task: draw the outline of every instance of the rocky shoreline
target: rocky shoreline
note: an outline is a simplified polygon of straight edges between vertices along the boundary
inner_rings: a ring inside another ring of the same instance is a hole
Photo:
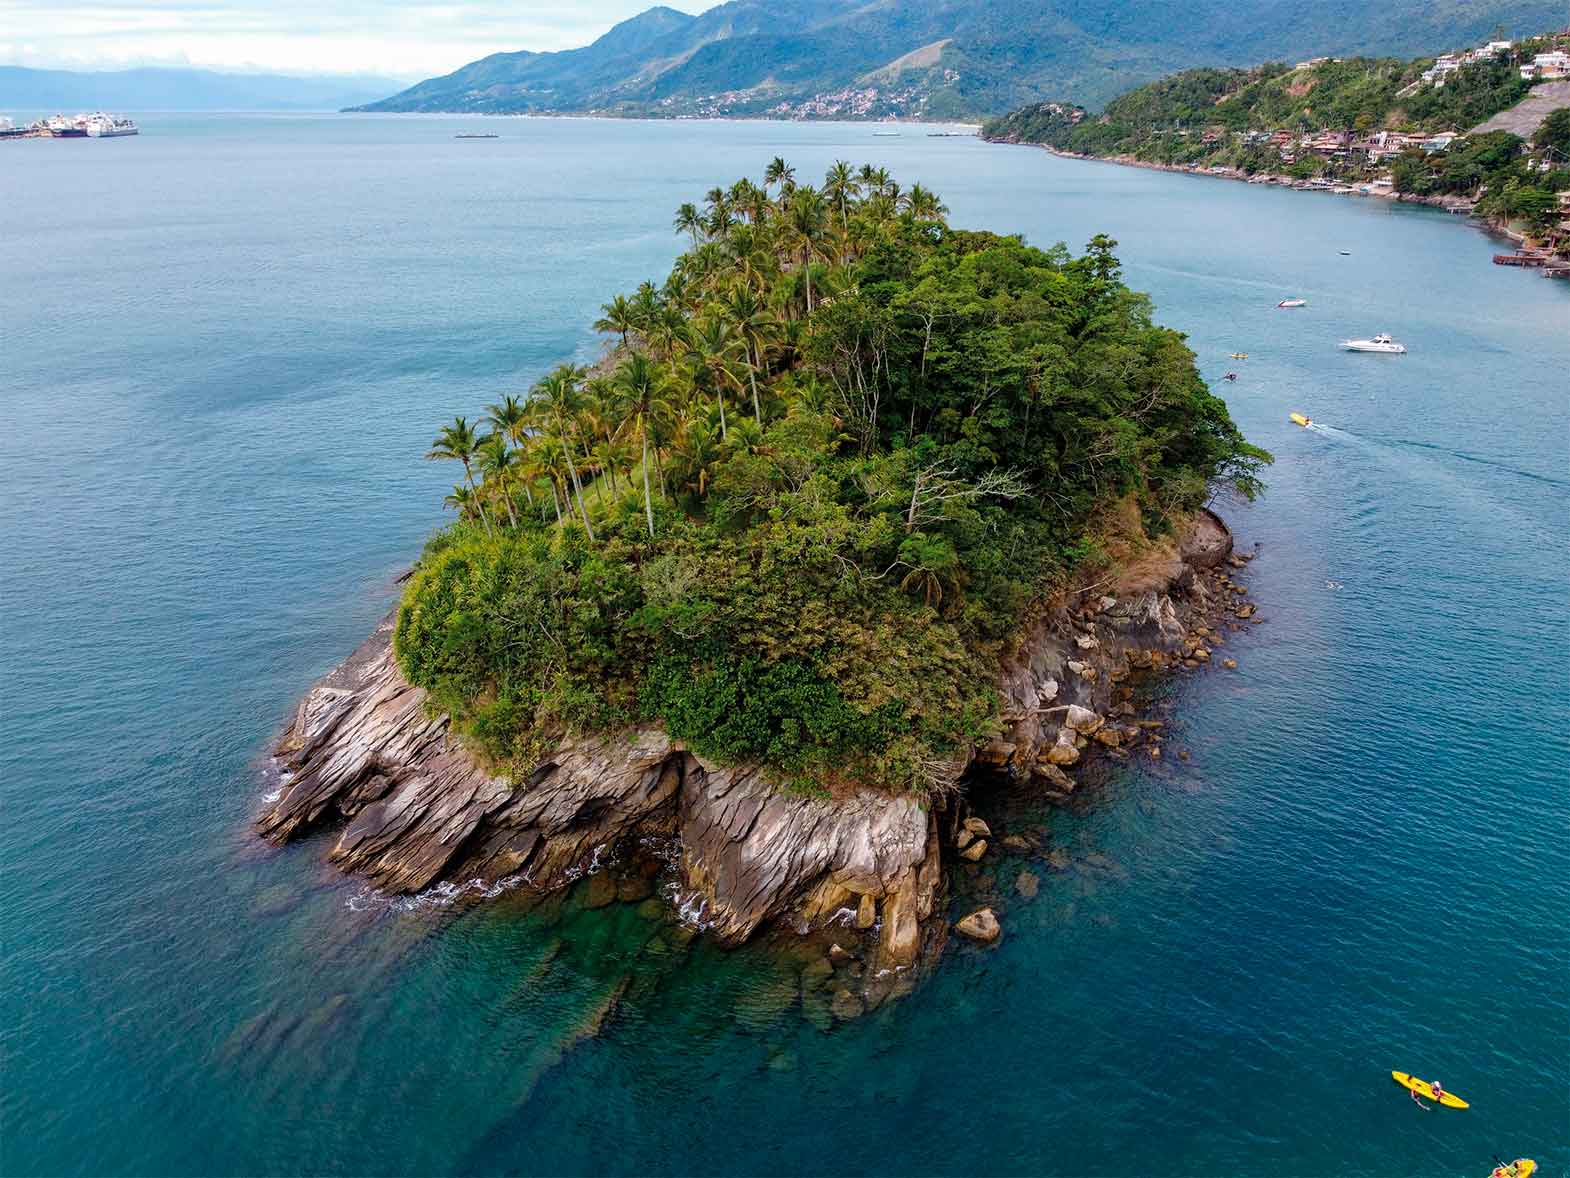
[[[728,944],[740,944],[765,926],[832,940],[826,955],[855,989],[840,1005],[868,1006],[940,953],[948,934],[946,862],[978,862],[989,853],[990,829],[970,814],[959,779],[966,770],[1006,772],[1057,802],[1073,795],[1073,769],[1092,755],[1161,757],[1160,725],[1136,719],[1131,677],[1223,663],[1211,649],[1254,619],[1254,606],[1230,574],[1251,559],[1234,554],[1232,536],[1218,516],[1199,514],[1180,544],[1167,541],[1047,610],[1024,637],[1000,682],[1003,732],[950,767],[955,788],[927,809],[913,797],[861,788],[829,800],[783,792],[753,768],[709,765],[653,727],[563,740],[524,782],[515,784],[482,768],[450,735],[446,716],[428,715],[424,692],[405,681],[391,652],[391,616],[346,661],[308,691],[274,753],[280,787],[255,821],[260,835],[279,844],[327,827],[340,830],[326,858],[389,893],[417,893],[436,886],[475,885],[477,892],[518,885],[546,893],[591,876],[591,904],[647,900],[661,874],[681,919]],[[962,917],[954,931],[985,943],[1001,932],[990,910]]]

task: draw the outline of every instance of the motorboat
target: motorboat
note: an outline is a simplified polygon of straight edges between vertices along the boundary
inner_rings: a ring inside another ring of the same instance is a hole
[[[1350,351],[1392,354],[1404,354],[1407,350],[1405,346],[1395,341],[1389,334],[1381,333],[1369,339],[1349,339],[1341,342],[1341,348]]]
[[[1297,412],[1293,412],[1289,414],[1289,418],[1293,423],[1306,428],[1313,424],[1311,419],[1305,415]]]
[[[1248,358],[1248,353],[1244,352],[1235,352],[1230,354],[1230,358],[1239,360]]]
[[[1307,300],[1303,298],[1287,298],[1277,303],[1278,308],[1295,308],[1307,305]]]

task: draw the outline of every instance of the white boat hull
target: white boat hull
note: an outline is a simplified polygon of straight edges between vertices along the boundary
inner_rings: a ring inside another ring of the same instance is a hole
[[[1387,354],[1404,354],[1407,350],[1404,345],[1396,344],[1378,344],[1362,341],[1343,341],[1341,346],[1345,350],[1356,352]]]

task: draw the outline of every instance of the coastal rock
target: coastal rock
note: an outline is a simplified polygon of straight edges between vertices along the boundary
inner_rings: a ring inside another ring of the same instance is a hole
[[[1038,893],[1039,887],[1039,877],[1028,870],[1022,870],[1016,878],[1015,883],[1015,890],[1022,897],[1026,899],[1034,899]]]
[[[877,903],[876,898],[868,894],[863,894],[859,899],[856,915],[854,922],[856,928],[863,931],[873,929],[877,919]]]
[[[988,944],[996,942],[1001,935],[1001,927],[991,907],[985,907],[969,914],[957,922],[954,927],[956,932],[975,941]]]
[[[255,823],[265,837],[281,842],[331,823],[346,823],[328,858],[343,868],[363,873],[385,892],[418,892],[441,880],[518,881],[545,890],[582,876],[633,831],[679,833],[683,886],[703,899],[703,921],[722,939],[735,943],[795,904],[810,924],[826,921],[855,895],[884,896],[912,915],[929,908],[940,877],[929,817],[913,797],[862,790],[833,801],[784,794],[754,770],[709,767],[652,729],[586,739],[564,738],[526,780],[514,783],[485,769],[449,736],[447,717],[427,714],[424,692],[406,683],[392,656],[390,619],[341,666],[308,693],[278,748],[287,783]],[[895,955],[912,957],[917,936],[902,928]]]
[[[1067,728],[1079,733],[1087,735],[1093,734],[1103,726],[1104,722],[1103,718],[1092,710],[1076,705],[1070,705],[1066,711],[1064,723]]]
[[[835,995],[829,1008],[835,1019],[842,1021],[848,1021],[862,1015],[865,1011],[865,1005],[862,998],[848,989],[840,989]]]
[[[417,892],[442,881],[555,889],[587,875],[584,893],[595,904],[647,898],[659,861],[634,859],[642,872],[600,871],[649,835],[674,866],[689,938],[699,926],[729,944],[744,940],[765,923],[779,919],[804,932],[832,925],[868,932],[866,978],[895,976],[942,943],[943,861],[939,830],[955,835],[953,810],[925,810],[914,797],[843,786],[831,800],[785,793],[755,768],[712,766],[652,728],[560,739],[525,780],[513,780],[480,763],[452,737],[446,716],[430,714],[426,694],[405,681],[392,656],[390,618],[347,661],[308,692],[276,751],[283,787],[255,820],[262,835],[280,842],[331,826],[340,829],[328,859],[388,892]],[[1037,783],[1048,797],[1062,801],[1076,785],[1064,771],[1096,745],[1125,744],[1131,731],[1103,717],[1126,713],[1127,689],[1114,686],[1133,666],[1163,668],[1184,648],[1188,625],[1208,627],[1198,561],[1225,560],[1231,541],[1214,536],[1159,542],[1151,554],[1109,578],[1112,591],[1092,598],[1070,596],[1048,609],[1022,634],[999,682],[1003,731],[974,754],[963,752],[943,772],[956,781],[970,759]],[[970,819],[956,851],[975,862],[987,854],[992,831],[981,819]],[[1201,519],[1194,527],[1209,534],[1224,526]],[[1255,607],[1235,606],[1239,629]],[[997,921],[988,908],[969,927]],[[826,1018],[830,993],[820,992]]]
[[[1060,735],[1059,739],[1045,752],[1044,756],[1047,763],[1051,766],[1072,766],[1080,760],[1080,754],[1071,737],[1066,740]],[[1065,728],[1064,732],[1070,731]]]
[[[1075,788],[1075,781],[1050,760],[1045,761],[1037,761],[1032,767],[1032,774],[1041,779],[1054,789],[1065,793],[1070,792]],[[1077,749],[1074,751],[1076,759],[1078,755]]]

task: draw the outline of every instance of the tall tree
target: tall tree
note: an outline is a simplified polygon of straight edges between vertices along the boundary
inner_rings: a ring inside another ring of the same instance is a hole
[[[596,537],[584,500],[582,489],[573,454],[576,444],[576,415],[580,406],[579,386],[584,374],[582,369],[569,365],[560,365],[539,382],[535,387],[535,391],[545,412],[552,420],[564,454],[567,470],[576,495],[580,515],[590,540],[594,541]]]
[[[795,189],[785,213],[785,227],[801,256],[801,262],[806,282],[806,311],[810,315],[812,308],[811,266],[814,258],[821,254],[826,237],[827,221],[822,195],[808,185]]]
[[[431,460],[456,460],[462,463],[466,481],[479,512],[480,518],[488,535],[492,534],[490,523],[478,494],[473,475],[473,465],[477,452],[479,441],[475,430],[463,416],[457,416],[451,424],[443,426],[425,457]]]
[[[746,352],[745,360],[757,425],[762,426],[761,408],[757,385],[757,373],[763,366],[764,349],[768,340],[773,336],[776,325],[766,306],[751,289],[745,286],[736,286],[721,304],[721,309],[743,341]]]
[[[614,379],[621,396],[624,412],[633,421],[642,449],[642,477],[648,535],[651,540],[654,535],[651,486],[649,475],[650,460],[649,445],[650,420],[660,393],[660,377],[658,371],[645,353],[635,352],[619,366]]]
[[[603,315],[593,323],[594,330],[602,333],[619,335],[622,347],[627,347],[629,333],[637,328],[636,313],[632,303],[623,295],[618,294],[609,302],[602,306]]]
[[[672,226],[677,233],[689,233],[695,247],[699,242],[703,227],[703,220],[695,204],[686,201],[677,210]]]
[[[511,485],[516,473],[517,461],[515,454],[508,445],[505,435],[494,430],[482,438],[478,446],[478,455],[483,474],[482,488],[491,487],[500,499],[506,511],[510,526],[517,528],[517,518],[513,501]]]

